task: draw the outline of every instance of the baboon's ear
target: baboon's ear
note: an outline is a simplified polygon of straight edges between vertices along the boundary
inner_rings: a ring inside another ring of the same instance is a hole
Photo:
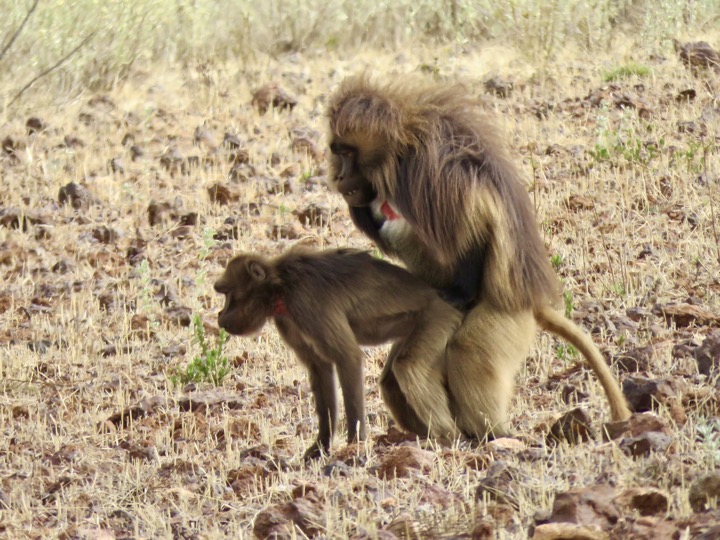
[[[257,261],[248,261],[247,268],[250,275],[253,279],[257,281],[264,281],[267,275],[267,271],[265,267],[261,262]]]

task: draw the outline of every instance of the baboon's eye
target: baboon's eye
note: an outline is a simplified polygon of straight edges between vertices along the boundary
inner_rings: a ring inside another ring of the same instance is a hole
[[[331,152],[336,155],[343,157],[350,157],[354,155],[355,151],[353,147],[342,144],[332,143],[330,146]]]

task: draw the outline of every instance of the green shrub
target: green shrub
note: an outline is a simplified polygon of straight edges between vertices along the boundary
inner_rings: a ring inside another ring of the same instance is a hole
[[[194,341],[200,348],[200,354],[194,357],[184,370],[173,369],[169,376],[173,386],[184,385],[190,383],[201,383],[206,382],[217,386],[221,385],[224,379],[230,371],[228,359],[223,354],[223,350],[229,336],[224,329],[220,329],[219,335],[212,349],[207,341],[202,321],[199,315],[194,315],[193,322]]]

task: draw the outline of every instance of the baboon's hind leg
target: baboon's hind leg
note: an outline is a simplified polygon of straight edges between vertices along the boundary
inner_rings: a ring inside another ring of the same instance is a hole
[[[382,387],[383,395],[389,399],[388,406],[403,409],[407,413],[401,418],[396,418],[402,424],[404,420],[415,427],[409,429],[422,436],[439,436],[453,439],[460,435],[451,412],[447,387],[446,354],[448,343],[460,323],[462,314],[438,298],[438,302],[419,314],[417,324],[406,338],[395,343],[390,352],[385,370],[390,372],[383,375]],[[392,387],[395,383],[404,397],[405,405]]]
[[[451,406],[458,428],[468,436],[478,438],[505,436],[509,433],[508,412],[514,389],[514,380],[518,370],[526,358],[534,338],[536,329],[533,314],[529,311],[504,314],[481,303],[467,315],[448,346],[447,367],[448,386],[451,399]]]

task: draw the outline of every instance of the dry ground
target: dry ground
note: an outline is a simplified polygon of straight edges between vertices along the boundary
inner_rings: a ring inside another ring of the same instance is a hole
[[[590,488],[569,511],[586,529],[575,528],[572,538],[693,538],[718,520],[718,512],[689,503],[690,488],[702,475],[720,468],[718,349],[708,354],[715,361],[698,368],[699,346],[717,328],[720,309],[720,157],[720,75],[689,73],[670,49],[665,57],[626,54],[651,71],[606,83],[602,76],[622,64],[617,57],[571,55],[539,70],[499,47],[449,47],[396,54],[369,52],[351,59],[292,55],[243,67],[203,65],[187,71],[141,73],[117,91],[44,106],[29,100],[25,109],[8,113],[0,127],[0,159],[0,371],[0,531],[11,538],[248,537],[276,532],[282,537],[373,538],[416,537],[522,538],[550,517],[556,495],[577,488]],[[518,440],[447,447],[432,442],[404,441],[393,430],[375,384],[386,349],[367,349],[367,402],[371,440],[362,448],[347,448],[337,436],[331,457],[307,465],[299,458],[316,433],[313,405],[305,372],[268,326],[257,339],[231,338],[225,351],[233,368],[218,389],[206,383],[174,387],[168,376],[200,354],[188,323],[192,314],[200,315],[212,342],[221,301],[211,284],[233,252],[249,249],[273,254],[301,238],[317,246],[373,247],[354,230],[340,198],[325,188],[323,97],[344,75],[367,68],[384,75],[421,69],[431,76],[464,80],[498,118],[523,169],[552,260],[564,282],[566,311],[589,330],[626,383],[637,410],[655,409],[607,443],[599,434],[609,412],[599,386],[588,371],[574,368],[572,349],[542,333],[521,377],[511,417]],[[579,405],[596,436],[576,444],[553,444],[545,437],[558,417]],[[251,104],[253,90],[273,80],[298,102],[293,111],[271,110],[262,116]],[[507,97],[487,93],[483,82],[492,76],[515,85]],[[58,192],[71,181],[88,189],[77,196]],[[213,203],[207,189],[219,183],[227,190]],[[151,202],[168,204],[152,220],[147,209]]]

